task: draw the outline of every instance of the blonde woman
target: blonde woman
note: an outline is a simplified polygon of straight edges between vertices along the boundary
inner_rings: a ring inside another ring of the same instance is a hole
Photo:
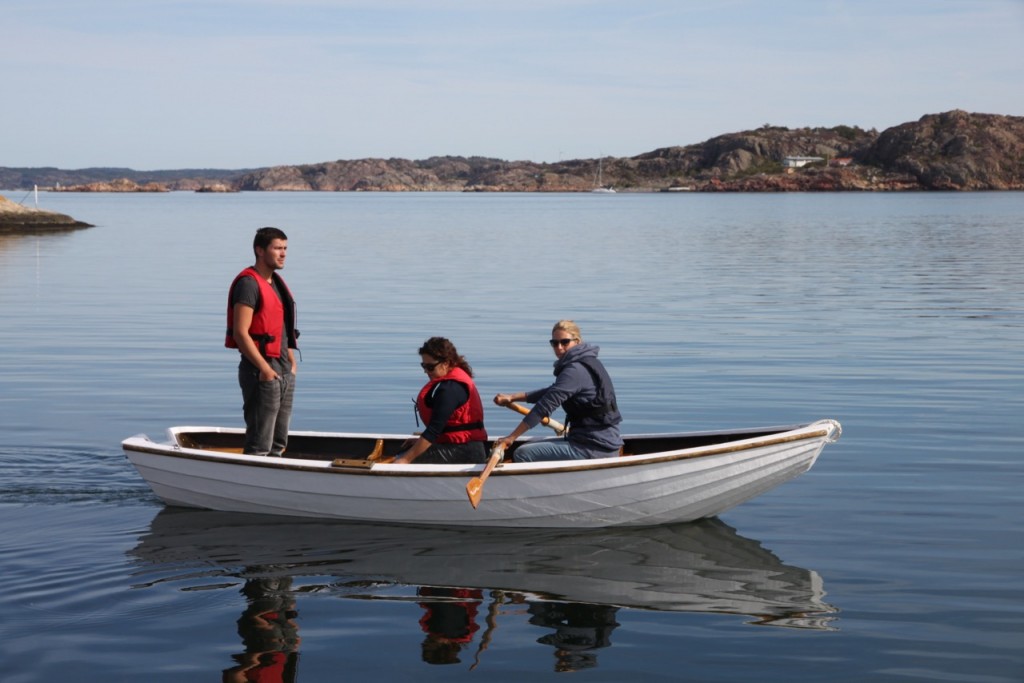
[[[579,328],[572,320],[561,320],[554,325],[549,343],[556,357],[554,365],[555,383],[545,388],[527,392],[499,393],[493,399],[498,406],[521,400],[535,405],[510,435],[495,441],[508,448],[514,440],[539,423],[559,407],[564,407],[569,429],[565,437],[532,441],[518,446],[513,455],[516,462],[603,458],[618,455],[623,444],[618,426],[622,419],[618,409],[613,384],[604,366],[598,358],[599,347],[584,342]]]

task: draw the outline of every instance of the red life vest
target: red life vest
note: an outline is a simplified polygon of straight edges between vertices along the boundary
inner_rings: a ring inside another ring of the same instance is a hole
[[[423,587],[417,590],[417,595],[424,597],[440,596],[444,600],[418,603],[426,611],[418,623],[424,632],[436,639],[458,643],[469,643],[479,627],[476,621],[479,604],[483,597],[481,590],[460,588],[435,588]],[[451,598],[465,598],[465,601],[452,601]]]
[[[452,380],[462,383],[466,386],[470,394],[469,399],[455,410],[448,420],[442,433],[436,440],[437,444],[467,443],[473,441],[487,441],[487,434],[483,424],[484,415],[482,402],[472,378],[461,368],[455,367],[443,377],[429,381],[421,390],[416,401],[416,407],[425,425],[430,423],[433,411],[426,403],[426,397],[438,382]]]
[[[236,283],[243,277],[253,277],[259,285],[260,297],[248,332],[256,343],[262,355],[269,358],[278,358],[282,356],[282,341],[286,329],[288,329],[291,348],[297,348],[298,332],[295,328],[295,304],[293,296],[282,278],[276,273],[272,274],[285,301],[281,300],[270,283],[256,271],[254,267],[250,266],[242,271],[235,279],[229,289],[227,312],[227,327],[225,346],[229,348],[238,348],[233,335],[233,313],[232,294]]]

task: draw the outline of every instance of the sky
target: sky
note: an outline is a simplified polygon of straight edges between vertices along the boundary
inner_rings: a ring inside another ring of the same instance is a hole
[[[0,167],[121,167],[143,170],[199,168],[237,169],[367,158],[423,159],[448,155],[550,162],[606,156],[627,157],[771,124],[790,128],[847,125],[880,130],[951,109],[1024,116],[1024,0],[87,0],[2,0],[0,12]]]

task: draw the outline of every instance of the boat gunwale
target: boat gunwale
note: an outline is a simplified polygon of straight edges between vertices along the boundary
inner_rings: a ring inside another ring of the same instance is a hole
[[[334,465],[331,461],[295,460],[219,452],[179,446],[176,441],[177,434],[198,431],[225,433],[238,433],[244,431],[236,428],[208,427],[172,427],[167,430],[173,443],[154,442],[144,435],[136,435],[122,441],[122,448],[127,451],[215,463],[290,471],[369,476],[408,477],[465,477],[484,470],[485,464],[461,465],[429,465],[372,463],[368,465]],[[736,453],[775,445],[830,437],[839,423],[826,419],[809,423],[780,428],[785,430],[766,435],[660,453],[626,455],[612,458],[534,463],[501,463],[492,471],[491,476],[529,476],[636,467]],[[628,435],[623,438],[654,438],[661,436],[728,434],[779,429],[779,426],[747,429],[670,434],[642,434]],[[314,432],[295,432],[296,435],[331,436],[354,438],[391,438],[402,435]],[[144,438],[151,446],[138,444]]]

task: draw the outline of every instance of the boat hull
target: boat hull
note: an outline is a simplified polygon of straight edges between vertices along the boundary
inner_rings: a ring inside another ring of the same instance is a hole
[[[180,446],[180,434],[196,428],[173,428],[167,443],[156,443],[141,435],[122,442],[127,457],[161,500],[169,505],[227,511],[334,519],[443,526],[582,528],[645,526],[691,521],[719,514],[807,471],[815,462],[825,444],[839,435],[839,423],[828,420],[773,434],[669,452],[585,461],[545,463],[505,463],[496,468],[487,480],[481,503],[473,510],[467,498],[466,483],[483,470],[483,465],[410,465],[334,466],[327,460],[258,457]],[[240,430],[218,430],[228,435]]]

